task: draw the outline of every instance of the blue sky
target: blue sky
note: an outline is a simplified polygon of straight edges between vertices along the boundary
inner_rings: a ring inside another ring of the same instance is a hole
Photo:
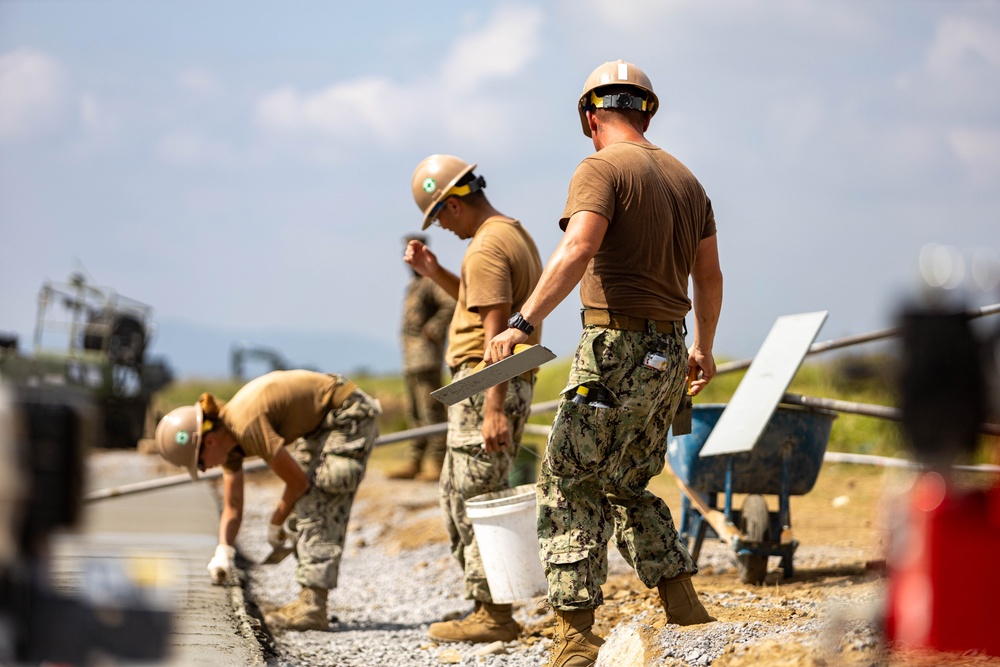
[[[30,344],[38,290],[45,279],[61,281],[82,264],[97,282],[153,306],[161,331],[154,347],[186,375],[224,372],[226,340],[291,346],[289,335],[330,342],[329,356],[314,349],[282,349],[290,359],[335,370],[396,368],[400,301],[406,277],[400,238],[421,222],[408,188],[414,166],[428,154],[444,151],[478,163],[495,206],[526,223],[546,260],[561,236],[557,224],[573,169],[594,147],[581,133],[574,105],[587,75],[599,63],[620,58],[637,63],[650,77],[662,105],[647,136],[689,165],[714,201],[727,291],[715,352],[728,358],[752,355],[780,314],[829,309],[821,340],[890,326],[901,300],[916,290],[920,252],[929,244],[947,245],[970,266],[1000,250],[1000,3],[908,0],[663,0],[441,3],[336,3],[316,1],[0,0],[0,327]],[[571,353],[580,330],[575,293],[545,323],[544,343],[562,356]],[[444,231],[433,229],[432,246],[444,264],[457,269],[464,244]],[[974,282],[969,271],[961,286],[973,306],[1000,301],[992,281]],[[222,349],[195,350],[191,330]]]

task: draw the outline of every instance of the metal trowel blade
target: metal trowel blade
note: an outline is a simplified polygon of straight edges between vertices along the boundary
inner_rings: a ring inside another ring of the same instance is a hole
[[[275,547],[265,559],[261,561],[261,565],[267,565],[276,564],[282,562],[287,556],[293,552],[294,547]]]
[[[519,345],[515,347],[513,355],[491,365],[482,368],[462,379],[431,392],[431,396],[447,405],[452,405],[487,389],[533,369],[555,358],[556,355],[546,348],[538,344],[534,345]]]

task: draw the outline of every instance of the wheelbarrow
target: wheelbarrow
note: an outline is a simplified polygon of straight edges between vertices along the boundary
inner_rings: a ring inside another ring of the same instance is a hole
[[[735,552],[740,581],[755,585],[764,582],[769,556],[778,556],[786,579],[794,575],[793,556],[798,546],[792,532],[789,496],[806,494],[813,488],[821,467],[836,413],[826,410],[783,405],[777,406],[752,450],[702,457],[702,449],[725,409],[725,404],[694,405],[690,435],[669,436],[667,457],[682,492],[679,533],[697,563],[705,536],[717,537]],[[733,508],[733,494],[747,494],[739,510]],[[777,495],[777,511],[769,510],[765,495]],[[719,493],[723,498],[722,507],[718,505]]]

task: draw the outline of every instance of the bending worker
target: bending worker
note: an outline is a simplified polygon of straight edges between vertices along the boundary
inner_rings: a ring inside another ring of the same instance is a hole
[[[449,330],[446,360],[455,381],[468,376],[483,358],[485,342],[506,328],[512,312],[519,309],[536,284],[541,272],[541,261],[533,239],[519,222],[498,212],[485,196],[485,179],[472,173],[476,165],[448,155],[432,155],[420,162],[412,176],[412,193],[423,215],[423,230],[434,222],[463,239],[469,239],[458,276],[439,265],[436,257],[423,243],[411,239],[403,258],[419,274],[429,277],[458,300]],[[466,598],[475,601],[475,610],[464,619],[431,624],[428,635],[439,641],[506,642],[517,638],[521,629],[512,616],[511,604],[494,604],[465,503],[469,498],[510,488],[508,479],[530,409],[535,373],[529,372],[448,407],[447,450],[438,488],[453,553],[463,570]],[[540,328],[526,333],[525,339],[538,344],[541,334]]]
[[[167,461],[187,469],[194,480],[204,470],[223,465],[223,503],[217,551],[207,567],[214,583],[223,584],[232,572],[236,538],[242,521],[244,490],[243,459],[248,456],[260,456],[286,484],[268,525],[268,542],[275,548],[283,547],[290,536],[298,560],[296,578],[302,589],[297,600],[264,615],[269,627],[290,630],[327,630],[327,591],[336,587],[348,520],[356,490],[364,475],[368,458],[378,434],[377,417],[381,412],[380,404],[343,377],[303,370],[273,371],[248,382],[225,405],[209,393],[202,394],[195,406],[184,406],[171,411],[158,424],[154,438],[159,452]],[[284,448],[291,443],[292,453]]]
[[[637,66],[620,61],[602,64],[587,79],[578,107],[584,134],[592,139],[597,152],[584,159],[573,175],[560,226],[565,232],[535,289],[516,317],[537,327],[579,282],[584,329],[551,430],[537,488],[539,541],[548,584],[548,598],[557,618],[557,636],[549,666],[592,665],[603,641],[592,632],[595,608],[603,603],[601,587],[607,576],[607,544],[613,533],[618,548],[646,586],[657,587],[669,623],[688,625],[713,621],[700,602],[690,580],[697,568],[676,530],[667,504],[647,490],[648,482],[663,469],[668,430],[684,393],[686,376],[692,376],[690,391],[695,395],[712,379],[716,369],[712,349],[722,301],[722,283],[712,205],[699,182],[681,162],[643,137],[659,103],[648,78]],[[510,355],[514,345],[526,341],[524,330],[513,326],[490,341],[485,354],[488,364]],[[693,346],[686,350],[684,318],[693,307]],[[687,294],[689,276],[693,281],[693,305]]]

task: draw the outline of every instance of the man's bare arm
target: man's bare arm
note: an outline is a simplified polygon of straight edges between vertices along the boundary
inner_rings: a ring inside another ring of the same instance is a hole
[[[720,316],[723,296],[723,280],[718,251],[717,236],[713,235],[702,240],[699,244],[694,265],[692,269],[693,299],[693,340],[689,355],[689,374],[693,371],[696,377],[691,386],[691,394],[697,394],[710,382],[716,371],[713,350],[717,324]]]

